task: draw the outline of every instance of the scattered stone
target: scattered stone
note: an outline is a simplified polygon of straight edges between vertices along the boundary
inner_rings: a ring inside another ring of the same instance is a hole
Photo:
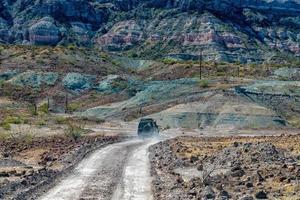
[[[233,147],[238,147],[239,145],[239,143],[238,142],[234,142],[233,145]]]
[[[197,170],[202,171],[203,171],[203,165],[201,163],[199,166],[198,164]]]
[[[246,185],[247,188],[252,188],[253,187],[253,183],[249,182],[247,182]]]
[[[177,175],[176,178],[176,182],[179,183],[183,183],[184,181],[180,175]]]
[[[203,198],[210,199],[214,199],[216,195],[215,194],[215,193],[211,187],[210,186],[206,186],[204,190],[203,190],[201,194]]]
[[[191,163],[191,157],[179,155],[182,153],[192,154],[191,149],[196,147],[194,146],[190,147],[190,140],[187,139],[186,147],[182,141],[186,139],[177,139],[178,143],[171,140],[164,142],[156,147],[152,156],[155,161],[155,165],[159,166],[154,168],[159,170],[159,176],[165,180],[163,190],[159,192],[164,199],[172,199],[168,197],[176,194],[177,199],[230,199],[253,200],[254,198],[261,199],[266,199],[281,196],[283,191],[277,193],[273,193],[274,189],[279,189],[270,186],[266,187],[265,182],[274,180],[279,183],[280,177],[285,177],[282,184],[295,184],[296,174],[300,169],[295,165],[294,157],[289,155],[284,149],[277,149],[272,143],[264,142],[240,143],[231,145],[219,150],[215,153],[203,155],[200,152],[201,162],[195,161]],[[168,180],[174,180],[168,171],[168,165],[174,166],[176,162],[176,168],[185,167],[189,169],[194,168],[200,174],[199,179],[195,178],[187,180],[182,184],[178,184],[175,191],[169,191],[173,186],[168,187]],[[178,154],[176,152],[178,148],[182,149],[187,148]],[[157,152],[160,152],[161,157],[154,157]],[[196,196],[192,193],[196,190],[197,192]],[[169,144],[172,144],[171,152]],[[252,163],[254,157],[256,162]],[[283,164],[287,167],[282,168]],[[294,196],[298,194],[297,191]]]
[[[9,177],[10,175],[7,171],[4,171],[0,172],[0,177]]]
[[[233,177],[242,177],[245,173],[243,169],[242,170],[240,166],[237,166],[231,169],[232,172],[231,175]]]
[[[190,162],[194,163],[200,159],[196,156],[191,156],[190,161]]]
[[[258,199],[268,199],[267,194],[267,193],[263,191],[260,191],[256,193],[255,197]]]
[[[253,197],[249,195],[246,195],[242,197],[241,196],[240,200],[254,200],[254,198]]]
[[[231,197],[230,196],[228,192],[224,190],[223,190],[217,195],[220,197],[226,197],[227,199]]]
[[[196,190],[195,189],[191,189],[188,193],[189,195],[196,196],[197,194]]]

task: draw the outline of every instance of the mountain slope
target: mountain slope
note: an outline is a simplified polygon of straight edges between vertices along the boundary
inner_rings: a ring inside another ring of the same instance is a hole
[[[237,62],[281,62],[285,59],[300,59],[300,1],[244,0],[237,1],[229,0],[212,0],[208,1],[182,0],[87,0],[0,0],[0,42],[7,43],[46,45],[68,44],[73,43],[86,46],[95,46],[104,50],[125,52],[129,55],[150,58],[158,58],[169,57],[179,59],[197,59],[202,50],[205,60]]]

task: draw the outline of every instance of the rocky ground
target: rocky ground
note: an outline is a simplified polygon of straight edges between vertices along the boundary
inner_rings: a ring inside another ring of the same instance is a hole
[[[154,177],[153,184],[155,199],[240,199],[246,200],[255,199],[298,199],[300,194],[299,179],[300,181],[300,148],[299,143],[300,139],[299,135],[282,136],[256,137],[241,137],[211,138],[205,137],[201,138],[189,137],[182,137],[165,141],[150,147],[151,171]]]
[[[50,187],[53,182],[63,173],[67,172],[84,157],[91,151],[95,149],[115,142],[120,141],[120,137],[114,136],[92,135],[86,135],[76,139],[62,135],[58,136],[29,138],[17,138],[10,140],[0,140],[0,199],[29,199],[33,195],[37,195],[42,188],[44,189]]]

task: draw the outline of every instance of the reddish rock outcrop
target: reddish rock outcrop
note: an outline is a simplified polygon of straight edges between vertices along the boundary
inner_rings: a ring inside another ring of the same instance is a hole
[[[55,24],[50,21],[42,19],[33,25],[29,28],[29,40],[32,44],[43,45],[56,45],[61,39],[61,33],[59,29]]]

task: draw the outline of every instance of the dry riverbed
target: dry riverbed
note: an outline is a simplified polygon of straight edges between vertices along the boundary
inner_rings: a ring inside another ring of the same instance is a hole
[[[154,177],[152,184],[153,188],[154,198],[159,200],[194,199],[241,199],[245,200],[258,199],[299,199],[300,193],[300,135],[280,136],[250,137],[225,137],[221,138],[213,137],[181,137],[158,143],[150,148],[150,152],[151,172]]]

